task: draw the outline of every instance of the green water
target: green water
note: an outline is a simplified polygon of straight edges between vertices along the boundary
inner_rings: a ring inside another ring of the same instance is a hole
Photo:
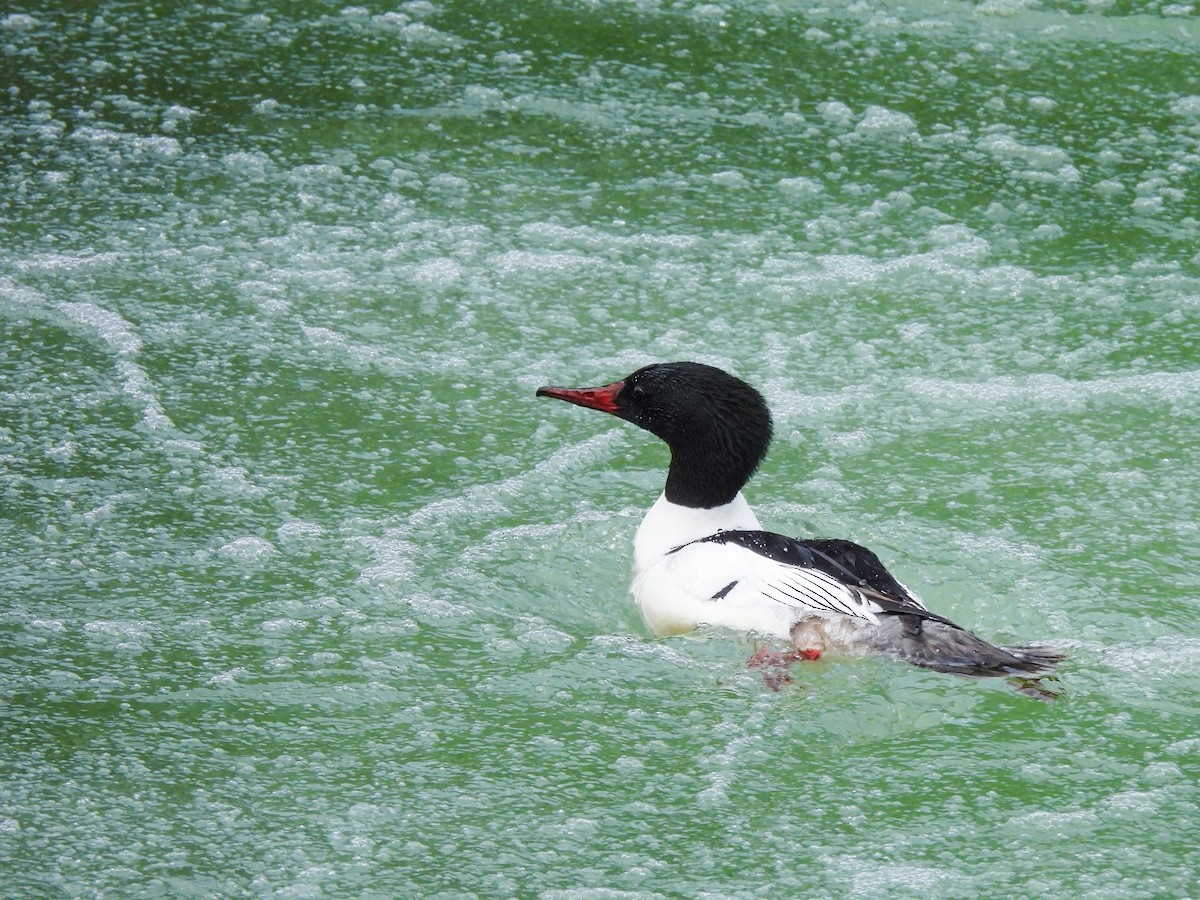
[[[1153,2],[693,2],[140,3],[21,4],[0,15],[0,885],[4,896],[1180,897],[1200,895],[1200,608],[1197,603],[1200,382],[1200,26],[1194,6]],[[886,663],[819,661],[776,694],[744,664],[753,644],[721,635],[651,641],[626,594],[632,531],[661,488],[666,450],[623,422],[532,397],[538,384],[602,384],[652,360],[681,358],[721,364],[763,388],[777,416],[777,444],[748,494],[769,528],[867,542],[935,609],[996,640],[1043,640],[1070,652],[1058,703],[1038,703],[999,683],[969,682]]]

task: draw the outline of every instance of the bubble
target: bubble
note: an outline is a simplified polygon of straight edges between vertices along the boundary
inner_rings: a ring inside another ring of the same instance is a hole
[[[853,113],[849,106],[839,101],[827,101],[817,104],[817,111],[825,120],[833,124],[846,125],[853,119]]]
[[[221,546],[217,552],[225,558],[241,563],[262,562],[278,554],[277,548],[267,540],[254,536],[244,536]]]
[[[908,115],[879,106],[868,106],[855,128],[857,133],[875,137],[890,136],[909,133],[916,131],[916,124]]]
[[[0,28],[14,32],[22,32],[31,30],[35,28],[40,24],[38,20],[31,15],[23,13],[12,13],[0,19]]]
[[[1171,103],[1169,108],[1172,114],[1183,117],[1190,118],[1196,118],[1200,117],[1200,95],[1188,95],[1175,100]]]
[[[735,170],[727,170],[714,173],[709,177],[713,183],[723,187],[743,187],[747,185],[747,180],[744,174]]]
[[[785,178],[777,182],[777,187],[788,196],[798,199],[808,199],[816,196],[824,192],[824,186],[813,179],[801,176],[789,178]]]

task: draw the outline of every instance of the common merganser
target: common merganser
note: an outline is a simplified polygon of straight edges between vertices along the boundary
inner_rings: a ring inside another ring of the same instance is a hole
[[[763,529],[741,491],[764,458],[772,437],[772,419],[763,396],[747,383],[717,368],[693,361],[649,365],[612,384],[589,388],[540,387],[535,393],[611,414],[631,422],[667,442],[671,455],[665,489],[643,520],[635,536],[633,595],[648,628],[658,638],[708,625],[792,643],[794,656],[812,660],[829,651],[852,655],[878,655],[943,672],[969,676],[1029,676],[1047,673],[1063,656],[1055,649],[1029,646],[997,647],[930,610],[889,572],[872,551],[847,540],[789,538]]]

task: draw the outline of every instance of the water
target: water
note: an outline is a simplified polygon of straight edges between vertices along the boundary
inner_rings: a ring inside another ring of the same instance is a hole
[[[677,3],[139,4],[31,5],[0,15],[3,194],[0,198],[1,891],[10,896],[974,896],[1177,897],[1200,893],[1197,548],[1200,286],[1200,28],[1191,5],[1129,2]],[[763,520],[781,531],[850,537],[871,545],[936,609],[997,640],[1045,640],[1070,652],[1059,703],[885,663],[820,661],[776,694],[744,665],[752,644],[722,636],[650,641],[626,593],[632,529],[662,486],[664,448],[624,423],[532,397],[539,383],[602,384],[652,360],[680,357],[726,366],[764,389],[777,415],[777,444],[749,494]]]

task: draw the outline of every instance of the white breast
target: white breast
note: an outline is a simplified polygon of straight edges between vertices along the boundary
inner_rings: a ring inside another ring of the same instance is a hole
[[[740,492],[728,505],[706,509],[700,509],[685,507],[669,502],[663,494],[647,513],[636,534],[634,548],[634,561],[635,575],[641,574],[675,548],[718,532],[732,530],[761,530],[761,524]]]
[[[759,521],[740,492],[731,503],[706,510],[680,506],[660,497],[643,520],[635,539],[635,577],[631,589],[648,629],[658,637],[690,631],[702,624],[725,627],[745,632],[758,631],[786,638],[794,615],[785,606],[770,602],[740,603],[736,598],[714,603],[711,598],[731,582],[747,576],[746,566],[754,555],[736,547],[716,544],[686,545],[720,531],[739,530],[762,530]]]
[[[863,628],[878,628],[879,605],[868,596],[826,573],[765,556],[737,543],[701,540],[721,531],[762,529],[740,493],[729,505],[711,509],[684,508],[660,498],[644,519],[635,541],[635,576],[631,589],[648,628],[658,637],[690,631],[703,624],[783,640],[793,637],[793,627],[804,621],[820,632],[822,643],[853,645]]]

